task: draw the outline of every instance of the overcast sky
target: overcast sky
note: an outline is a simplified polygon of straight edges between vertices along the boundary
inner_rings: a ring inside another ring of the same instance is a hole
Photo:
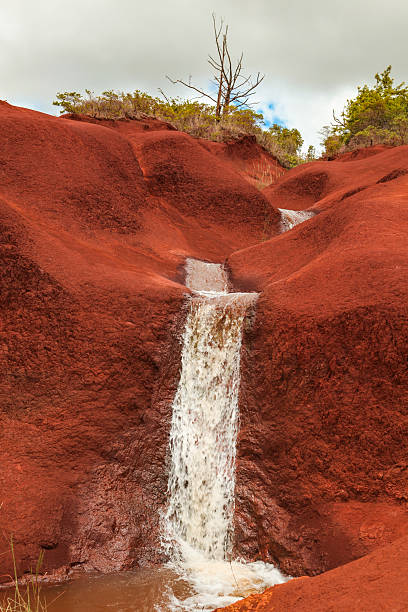
[[[255,97],[268,120],[277,117],[288,126],[299,128],[307,144],[318,144],[318,130],[330,121],[332,108],[340,111],[347,97],[354,96],[357,85],[372,80],[374,73],[391,64],[397,80],[408,79],[408,2],[404,0],[181,0],[15,0],[0,0],[0,99],[58,115],[58,108],[51,105],[57,91],[82,91],[86,88],[99,92],[105,89],[133,90],[137,88],[156,95],[160,86],[170,95],[185,94],[184,90],[166,81],[165,74],[182,78],[192,77],[199,86],[206,87],[211,77],[206,59],[214,47],[211,19],[213,11],[230,25],[230,50],[236,56],[243,50],[246,73],[261,71],[267,75]]]

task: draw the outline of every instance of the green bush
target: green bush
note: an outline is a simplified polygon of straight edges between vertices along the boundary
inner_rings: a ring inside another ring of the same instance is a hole
[[[356,98],[348,100],[339,118],[334,117],[334,123],[324,128],[322,132],[323,136],[322,144],[325,148],[325,154],[329,157],[333,157],[341,152],[358,148],[372,146],[376,144],[384,144],[395,146],[408,143],[408,90],[404,82],[398,85],[394,85],[394,80],[391,75],[391,66],[389,66],[381,74],[375,74],[375,85],[371,88],[367,85],[359,86]]]
[[[104,91],[99,97],[89,90],[85,90],[86,96],[76,92],[58,92],[53,104],[61,108],[61,113],[80,114],[99,119],[129,119],[156,118],[170,123],[177,129],[193,136],[222,142],[248,135],[254,136],[259,144],[278,159],[283,166],[288,168],[310,160],[299,155],[303,140],[298,130],[285,128],[276,124],[265,130],[263,115],[249,108],[238,108],[231,105],[221,119],[216,117],[214,106],[197,101],[184,100],[177,98],[165,98],[153,97],[137,89],[132,93],[116,92],[112,90]]]

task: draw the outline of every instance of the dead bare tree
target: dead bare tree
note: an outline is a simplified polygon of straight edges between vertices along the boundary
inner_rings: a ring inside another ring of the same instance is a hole
[[[228,25],[224,25],[222,18],[218,27],[215,14],[212,15],[214,35],[217,53],[216,57],[209,55],[208,62],[215,72],[213,84],[217,87],[217,92],[216,96],[202,90],[191,83],[191,76],[188,82],[181,79],[173,79],[166,74],[167,78],[174,84],[179,83],[198,93],[200,97],[205,97],[211,100],[215,103],[215,115],[217,120],[228,113],[231,106],[237,108],[250,105],[250,98],[263,80],[265,75],[258,72],[255,78],[251,75],[246,77],[242,75],[243,65],[243,52],[234,66],[228,46]]]

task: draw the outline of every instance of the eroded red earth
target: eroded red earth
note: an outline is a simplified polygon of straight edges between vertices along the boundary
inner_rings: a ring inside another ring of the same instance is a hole
[[[194,139],[157,120],[105,122],[58,118],[0,103],[1,372],[0,517],[4,552],[13,533],[20,573],[29,569],[44,548],[46,570],[73,567],[109,571],[158,562],[158,519],[166,495],[166,459],[171,403],[177,381],[184,299],[183,266],[186,256],[227,263],[236,289],[260,291],[255,322],[246,331],[242,364],[241,417],[237,470],[236,549],[243,556],[276,562],[291,575],[317,574],[340,566],[391,543],[399,564],[407,525],[408,339],[407,324],[408,238],[408,147],[377,148],[332,161],[317,161],[286,172],[250,139],[225,145]],[[314,218],[280,236],[278,208],[316,211]],[[298,588],[307,598],[322,576],[277,587],[282,594]],[[10,572],[10,557],[0,556],[0,573]],[[280,173],[284,176],[261,192],[258,188]]]
[[[234,250],[255,244],[278,229],[279,215],[266,198],[241,175],[228,160],[207,150],[200,142],[157,121],[133,122],[92,122],[61,119],[2,103],[0,107],[0,188],[1,314],[0,348],[1,368],[1,423],[0,518],[5,552],[12,533],[20,572],[31,568],[41,549],[45,549],[45,570],[70,565],[107,571],[157,561],[158,514],[167,488],[166,459],[170,407],[177,379],[180,346],[177,337],[183,323],[183,303],[187,290],[183,285],[183,266],[187,255],[219,262]],[[1,555],[0,574],[10,571],[9,555]]]
[[[269,589],[260,595],[253,595],[240,602],[221,610],[228,612],[370,612],[378,611],[391,612],[405,612],[408,608],[408,581],[406,571],[408,552],[408,538],[404,537],[385,547],[379,548],[367,556],[312,578],[304,577],[294,579],[287,583]]]

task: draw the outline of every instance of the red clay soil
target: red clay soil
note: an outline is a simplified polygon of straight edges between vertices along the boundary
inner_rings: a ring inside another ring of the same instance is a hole
[[[237,474],[237,547],[249,556],[268,558],[293,575],[318,573],[348,562],[406,533],[408,522],[408,435],[408,294],[408,147],[398,147],[357,162],[318,162],[290,171],[275,189],[281,193],[289,186],[298,185],[300,208],[310,202],[309,187],[317,175],[326,176],[322,198],[315,203],[316,216],[280,236],[232,254],[228,261],[236,288],[260,291],[254,327],[248,332],[242,370],[241,422]],[[304,204],[300,202],[302,183]]]
[[[349,153],[334,161],[318,161],[298,166],[287,173],[276,182],[265,189],[263,193],[275,207],[295,210],[300,210],[312,207],[321,210],[342,198],[346,199],[369,186],[375,186],[376,182],[386,178],[390,173],[407,169],[408,145],[394,148],[382,147],[375,147]]]
[[[264,150],[261,146],[257,144],[254,136],[247,136],[242,139],[224,143],[201,140],[202,146],[220,158],[229,163],[247,180],[252,184],[262,189],[275,182],[288,171],[281,166],[278,160]]]
[[[334,160],[337,162],[343,162],[354,161],[358,160],[365,159],[372,156],[390,149],[390,145],[380,145],[382,144],[369,147],[355,150],[340,154]]]
[[[408,146],[346,160],[313,163],[291,170],[261,194],[247,176],[248,161],[263,155],[254,143],[208,144],[154,121],[97,122],[56,118],[1,103],[0,108],[0,190],[1,314],[0,345],[1,372],[0,517],[4,551],[14,533],[19,572],[30,568],[43,548],[47,570],[65,566],[111,571],[159,561],[158,518],[165,501],[167,481],[166,461],[171,405],[179,372],[179,335],[185,315],[183,266],[186,256],[221,262],[227,258],[235,288],[260,291],[256,316],[246,331],[242,358],[241,425],[238,448],[236,500],[236,550],[240,555],[276,562],[291,575],[314,574],[345,564],[403,535],[407,527],[408,323]],[[316,216],[281,236],[277,208],[304,209],[312,206]],[[10,570],[10,559],[0,555],[0,574]]]
[[[372,612],[378,611],[391,612],[405,612],[408,608],[408,538],[405,537],[358,560],[313,578],[299,578],[269,589],[261,595],[253,595],[224,609],[225,612],[262,612]]]
[[[180,347],[177,336],[183,321],[184,288],[182,267],[187,255],[220,262],[232,251],[261,241],[267,231],[277,233],[279,216],[264,197],[235,171],[233,167],[204,149],[199,142],[158,122],[115,122],[107,123],[61,119],[0,103],[0,239],[1,264],[0,393],[0,521],[3,553],[13,535],[19,572],[31,569],[42,548],[45,552],[45,570],[65,565],[108,571],[158,561],[158,518],[167,488],[166,460],[171,402],[177,380]],[[10,557],[0,556],[0,575],[11,571]]]

